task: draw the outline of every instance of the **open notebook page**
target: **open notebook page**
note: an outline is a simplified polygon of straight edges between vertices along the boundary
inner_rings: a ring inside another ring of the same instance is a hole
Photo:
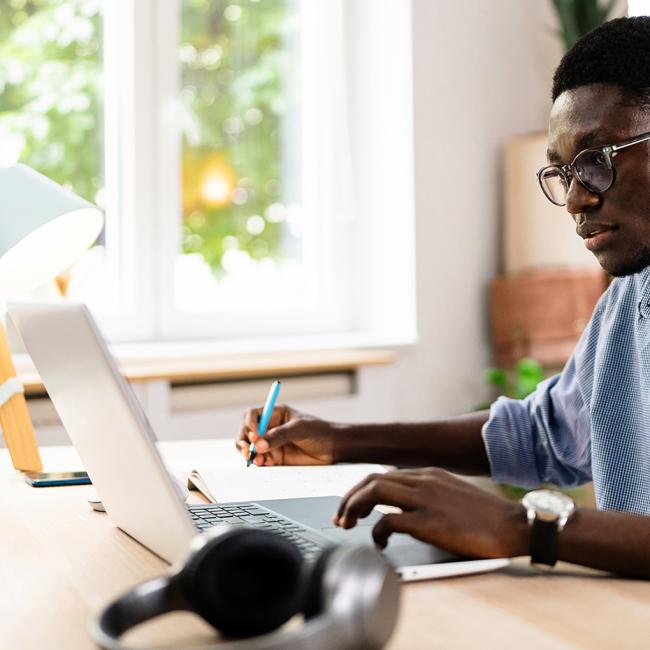
[[[346,492],[370,473],[382,473],[387,470],[384,466],[373,464],[345,464],[322,466],[301,466],[247,467],[243,464],[237,467],[198,467],[190,473],[188,481],[211,501],[221,503],[225,502],[322,496],[343,496]]]

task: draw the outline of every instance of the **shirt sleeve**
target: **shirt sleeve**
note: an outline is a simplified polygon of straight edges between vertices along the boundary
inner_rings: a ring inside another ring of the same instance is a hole
[[[571,358],[561,373],[540,383],[534,393],[522,400],[501,397],[491,406],[489,419],[483,427],[482,434],[491,467],[491,475],[495,481],[523,487],[536,487],[543,483],[550,483],[564,487],[573,487],[591,480],[591,439],[590,420],[580,387],[576,365],[583,353],[585,341],[583,337]]]

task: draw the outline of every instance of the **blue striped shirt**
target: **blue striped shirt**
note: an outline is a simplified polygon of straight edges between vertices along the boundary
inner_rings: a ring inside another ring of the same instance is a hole
[[[501,397],[492,405],[489,418],[482,431],[494,481],[531,488],[548,482],[565,487],[574,486],[593,480],[598,508],[650,514],[650,266],[637,274],[614,280],[598,302],[590,321],[562,372],[540,383],[535,392],[522,401]]]

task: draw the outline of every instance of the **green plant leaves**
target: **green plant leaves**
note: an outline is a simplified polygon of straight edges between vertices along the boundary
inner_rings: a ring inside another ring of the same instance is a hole
[[[603,5],[597,0],[552,0],[560,25],[558,32],[564,43],[566,50],[570,49],[581,37],[607,20],[615,5],[615,0],[609,0]]]
[[[543,368],[540,363],[533,359],[529,358],[523,358],[517,362],[514,369],[509,371],[501,368],[492,367],[485,370],[485,379],[487,383],[493,386],[498,390],[500,394],[518,399],[522,399],[534,391],[539,382],[544,379],[544,373]]]

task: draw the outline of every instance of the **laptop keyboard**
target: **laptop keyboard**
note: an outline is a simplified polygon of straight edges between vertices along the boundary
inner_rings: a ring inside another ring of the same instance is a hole
[[[217,504],[194,506],[188,506],[188,510],[197,529],[201,532],[216,525],[227,525],[235,527],[246,527],[267,530],[277,534],[292,542],[298,548],[305,559],[310,560],[314,559],[326,544],[321,542],[310,530],[285,517],[254,504],[245,503],[233,505],[225,504]]]

